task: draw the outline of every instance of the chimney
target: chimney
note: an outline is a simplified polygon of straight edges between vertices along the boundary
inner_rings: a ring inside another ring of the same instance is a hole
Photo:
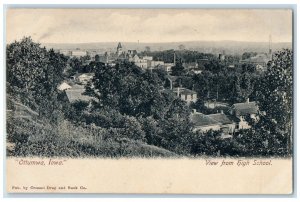
[[[223,114],[224,114],[223,110],[220,110],[220,113]]]
[[[192,109],[192,113],[195,114],[196,113],[196,109]]]
[[[246,103],[249,103],[249,98],[247,98]]]

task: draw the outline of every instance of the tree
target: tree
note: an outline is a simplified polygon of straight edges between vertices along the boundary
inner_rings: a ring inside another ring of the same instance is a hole
[[[242,64],[242,71],[243,73],[247,72],[254,73],[256,69],[255,65],[254,64],[250,64],[244,63],[246,64]]]
[[[60,108],[60,104],[57,99],[58,94],[57,90],[57,86],[62,80],[63,72],[66,66],[67,58],[61,54],[57,53],[52,50],[47,51],[45,47],[44,48],[40,47],[40,44],[33,42],[30,37],[25,37],[19,42],[15,41],[7,46],[6,56],[8,93],[18,100],[35,110],[39,111],[40,115],[48,115]]]
[[[171,67],[172,73],[172,75],[176,76],[180,76],[184,74],[185,73],[184,68],[182,62],[182,60],[180,59],[176,59],[176,63],[175,66]]]
[[[293,52],[286,48],[285,50],[277,52],[274,56],[272,61],[268,65],[268,69],[263,79],[261,80],[257,94],[257,100],[261,113],[259,122],[254,126],[259,134],[269,134],[267,138],[269,153],[274,153],[280,155],[287,154],[291,154],[292,145],[291,147],[292,107],[292,88],[293,84],[292,80],[293,58]]]
[[[203,66],[205,66],[205,70],[209,71],[215,74],[220,72],[224,70],[225,67],[223,63],[220,63],[220,61],[215,59],[214,59],[212,60],[211,60],[207,63]]]
[[[253,91],[253,84],[252,86],[250,75],[248,73],[244,73],[241,78],[239,77],[236,78],[235,89],[236,87],[237,97],[237,101],[240,102],[244,102],[250,96]]]

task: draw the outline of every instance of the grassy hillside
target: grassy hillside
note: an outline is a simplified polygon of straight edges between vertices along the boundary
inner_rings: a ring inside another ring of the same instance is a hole
[[[164,149],[126,138],[112,138],[109,130],[94,126],[77,126],[65,120],[56,125],[48,123],[47,120],[37,121],[37,113],[26,106],[16,102],[12,101],[17,108],[8,111],[7,130],[7,156],[34,156],[53,157],[57,156],[61,157],[65,156],[66,157],[150,157],[154,156],[167,157],[176,156],[176,154]]]

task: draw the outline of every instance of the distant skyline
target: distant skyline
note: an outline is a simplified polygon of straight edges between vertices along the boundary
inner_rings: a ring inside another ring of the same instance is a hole
[[[36,41],[40,43],[80,43],[103,42],[131,42],[152,43],[179,42],[196,41],[224,41],[224,40],[256,42],[268,42],[271,33],[273,43],[280,42],[292,42],[292,11],[287,9],[8,9],[6,19],[6,38],[7,43],[20,39],[25,36],[30,36]]]

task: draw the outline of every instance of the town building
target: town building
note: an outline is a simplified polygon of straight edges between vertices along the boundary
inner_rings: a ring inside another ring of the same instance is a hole
[[[159,67],[164,65],[164,62],[162,61],[158,61],[148,60],[147,63],[148,61],[147,65],[148,63],[148,68],[152,68],[151,69],[155,68],[159,68]]]
[[[77,74],[72,77],[75,82],[81,84],[85,85],[90,81],[91,81],[95,74],[93,73],[79,73]]]
[[[172,72],[172,68],[174,65],[174,63],[165,63],[162,67],[166,72],[171,73]]]
[[[122,50],[123,49],[121,44],[119,41],[117,48],[117,53],[116,51],[117,56],[119,56],[123,53]]]
[[[270,60],[270,56],[266,54],[257,54],[256,56],[248,58],[248,59],[241,60],[240,63],[243,64],[251,64],[255,66],[257,71],[266,71],[267,69],[267,65]]]
[[[194,111],[191,115],[190,118],[192,123],[194,127],[193,130],[194,132],[198,131],[202,132],[206,132],[210,130],[215,131],[219,131],[221,128],[221,124],[217,121],[204,114],[197,112]]]
[[[194,109],[192,113],[190,116],[191,121],[193,124],[194,128],[193,130],[194,132],[199,131],[204,133],[210,131],[208,130],[217,131],[221,131],[221,138],[223,139],[227,138],[231,138],[233,133],[235,132],[235,122],[222,112],[221,113],[206,115],[195,111]]]
[[[65,81],[61,83],[57,88],[58,90],[63,91],[69,89],[70,89],[73,87],[71,86],[66,82]]]
[[[234,116],[237,120],[236,131],[240,130],[241,129],[247,129],[252,128],[246,120],[247,115],[248,116],[253,119],[255,120],[259,120],[258,119],[257,113],[259,109],[256,103],[257,102],[249,102],[249,99],[247,99],[247,101],[243,103],[239,103],[233,104],[231,108],[230,109],[230,114]]]
[[[137,55],[137,51],[135,50],[129,50],[126,52],[130,55],[128,56],[132,56]]]
[[[194,104],[197,100],[197,93],[195,91],[180,87],[178,87],[173,89],[173,93],[175,93],[177,97],[178,97],[182,100],[186,102],[187,102],[188,105],[192,103],[193,102]]]
[[[210,118],[216,121],[221,124],[220,126],[220,130],[225,134],[233,134],[235,131],[236,123],[232,120],[226,115],[225,115],[222,110],[221,113],[206,115]]]
[[[148,68],[148,61],[145,59],[138,58],[140,57],[137,55],[135,55],[132,59],[128,60],[134,62],[135,65],[141,68],[146,69]]]

